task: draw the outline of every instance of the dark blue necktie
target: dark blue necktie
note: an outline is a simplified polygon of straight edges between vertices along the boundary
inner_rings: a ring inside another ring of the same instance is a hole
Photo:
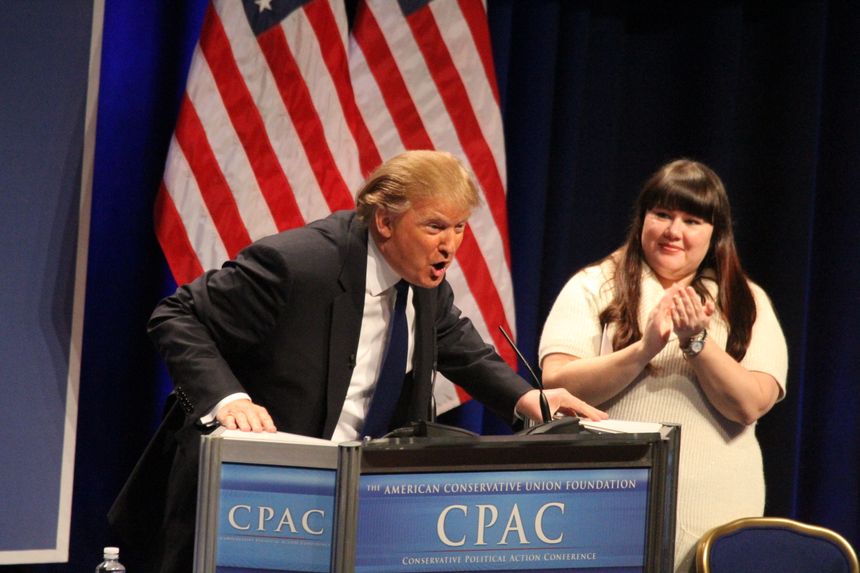
[[[406,303],[409,285],[406,281],[402,280],[395,285],[396,293],[396,299],[389,327],[388,340],[380,372],[365,422],[362,434],[371,437],[379,437],[387,433],[401,390],[405,374],[408,349],[408,338],[406,314]]]

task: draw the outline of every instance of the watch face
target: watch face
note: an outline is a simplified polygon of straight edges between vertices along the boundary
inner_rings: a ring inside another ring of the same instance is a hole
[[[695,355],[699,353],[703,350],[704,346],[704,340],[691,340],[689,347],[690,354]]]

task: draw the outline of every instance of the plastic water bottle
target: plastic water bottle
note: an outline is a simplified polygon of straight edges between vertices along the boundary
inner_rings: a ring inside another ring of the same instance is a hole
[[[97,566],[94,573],[105,573],[109,572],[116,573],[126,573],[126,568],[118,561],[119,555],[119,548],[115,547],[105,547],[103,557],[104,561]]]

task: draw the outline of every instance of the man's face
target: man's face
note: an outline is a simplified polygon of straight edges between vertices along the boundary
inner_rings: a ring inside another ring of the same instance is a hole
[[[467,220],[471,213],[471,209],[456,206],[449,201],[432,199],[414,201],[411,209],[399,215],[380,207],[375,213],[374,221],[379,237],[379,248],[386,260],[401,277],[413,285],[428,288],[439,286],[463,239]]]

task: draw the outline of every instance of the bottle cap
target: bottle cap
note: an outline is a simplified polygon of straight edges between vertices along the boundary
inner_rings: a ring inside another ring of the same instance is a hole
[[[119,548],[117,547],[104,547],[103,551],[105,556],[111,555],[116,556],[120,555],[119,554]]]

